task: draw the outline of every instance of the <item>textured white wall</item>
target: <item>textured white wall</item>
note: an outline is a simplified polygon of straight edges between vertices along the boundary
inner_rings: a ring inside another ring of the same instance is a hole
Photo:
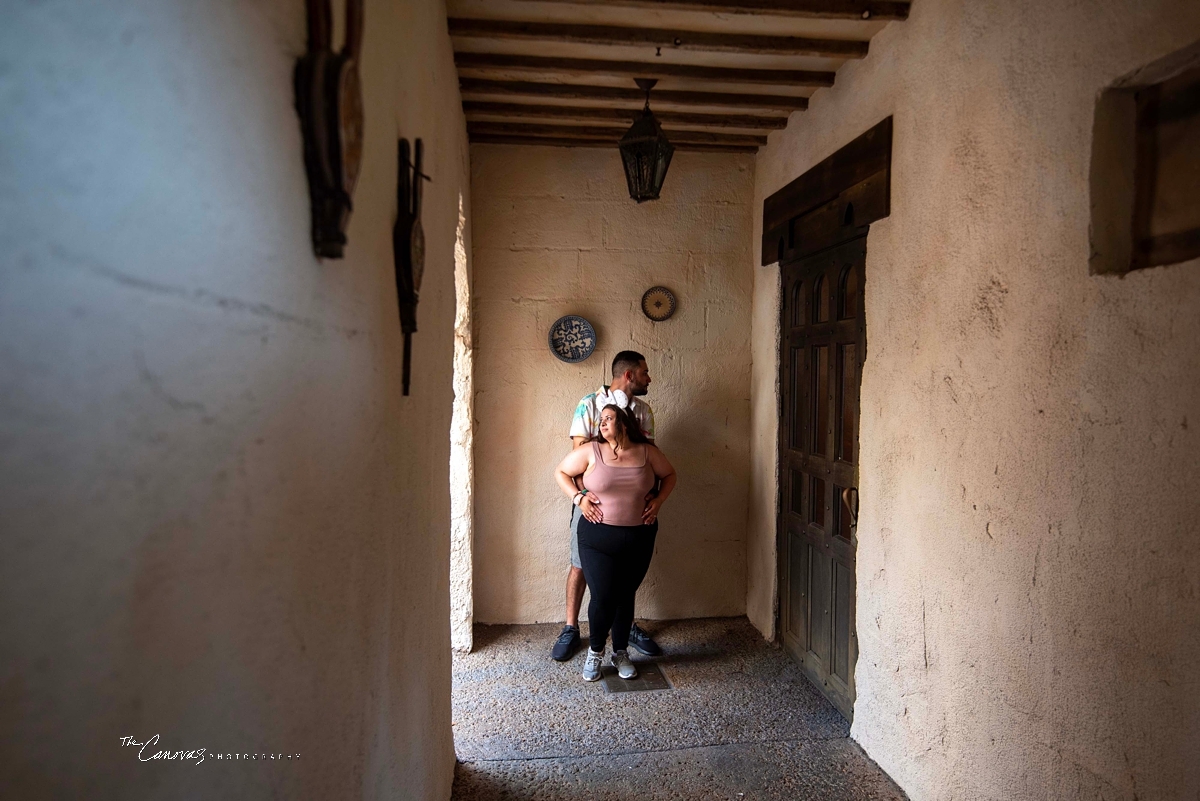
[[[752,156],[676,152],[660,200],[639,205],[629,199],[617,149],[549,148],[472,145],[476,402],[475,612],[478,622],[562,621],[568,556],[568,502],[552,480],[552,470],[569,448],[568,427],[578,399],[607,382],[612,356],[628,347],[646,354],[653,380],[647,399],[655,409],[659,443],[681,473],[679,487],[665,506],[654,561],[638,598],[639,617],[666,618],[743,614],[745,607],[745,533],[747,509],[750,354],[749,346]],[[548,327],[564,314],[581,314],[597,327],[597,353],[579,365],[563,364],[549,352]],[[640,311],[641,293],[658,283],[673,289],[679,309],[666,323],[651,323]]]
[[[1088,275],[1089,154],[1096,93],[1113,79],[1200,38],[1200,4],[1178,0],[1110,0],[1088,3],[919,0],[906,23],[893,23],[872,41],[870,57],[842,68],[833,89],[820,91],[786,131],[772,134],[756,165],[756,237],[764,198],[891,113],[895,120],[891,217],[873,225],[868,239],[865,294],[868,350],[862,386],[862,510],[858,556],[858,695],[853,735],[914,799],[1195,798],[1200,794],[1200,560],[1197,437],[1200,400],[1200,262],[1150,269],[1119,278]],[[778,269],[755,268],[755,477],[774,473],[774,422],[762,397],[774,393],[773,339]],[[756,624],[767,631],[774,588],[774,519],[763,513],[749,533],[749,600]],[[773,488],[761,487],[754,503],[774,502]]]
[[[344,260],[317,262],[309,244],[309,208],[292,87],[292,66],[306,43],[304,3],[158,0],[87,3],[5,3],[0,34],[0,328],[0,678],[5,745],[0,795],[9,798],[446,798],[451,782],[448,469],[454,303],[453,259],[459,195],[467,191],[465,132],[442,3],[367,1],[363,81],[366,107],[365,160]],[[415,345],[413,396],[400,396],[401,348],[391,250],[398,135],[424,137],[428,152],[425,222],[429,254]],[[117,738],[157,735],[162,748],[302,754],[298,762],[143,764]]]

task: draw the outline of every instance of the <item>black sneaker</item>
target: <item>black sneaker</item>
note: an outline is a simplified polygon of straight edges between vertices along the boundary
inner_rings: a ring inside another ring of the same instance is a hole
[[[661,649],[651,637],[634,623],[631,627],[628,643],[628,645],[646,656],[657,656],[662,653]]]
[[[566,625],[562,630],[552,650],[552,658],[557,661],[568,661],[574,654],[580,643],[579,629],[576,626]]]

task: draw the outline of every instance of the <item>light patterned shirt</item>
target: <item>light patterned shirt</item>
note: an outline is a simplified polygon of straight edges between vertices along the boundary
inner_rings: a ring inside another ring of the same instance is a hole
[[[650,440],[655,440],[655,428],[653,412],[649,404],[637,397],[630,398],[621,390],[612,390],[606,385],[596,392],[584,397],[577,406],[571,423],[569,436],[588,438],[599,436],[600,411],[606,406],[613,403],[623,408],[627,406],[639,423],[643,433]]]

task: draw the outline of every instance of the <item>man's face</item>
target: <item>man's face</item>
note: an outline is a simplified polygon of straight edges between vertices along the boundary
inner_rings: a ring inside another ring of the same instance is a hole
[[[628,377],[630,393],[634,396],[643,396],[647,394],[651,379],[646,362],[644,360],[639,362],[637,369],[626,373]]]

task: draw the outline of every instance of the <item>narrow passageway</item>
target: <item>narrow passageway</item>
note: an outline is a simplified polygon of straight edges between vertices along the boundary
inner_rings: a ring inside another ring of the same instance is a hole
[[[653,661],[667,677],[670,689],[641,692],[606,692],[602,682],[588,683],[581,679],[583,652],[564,665],[549,660],[548,651],[559,625],[476,626],[474,653],[454,656],[453,709],[457,766],[452,798],[467,801],[490,799],[669,799],[692,798],[765,799],[905,799],[896,784],[849,739],[849,724],[809,683],[782,650],[767,644],[745,618],[718,618],[646,624],[666,653]],[[634,655],[641,666],[651,660]]]

